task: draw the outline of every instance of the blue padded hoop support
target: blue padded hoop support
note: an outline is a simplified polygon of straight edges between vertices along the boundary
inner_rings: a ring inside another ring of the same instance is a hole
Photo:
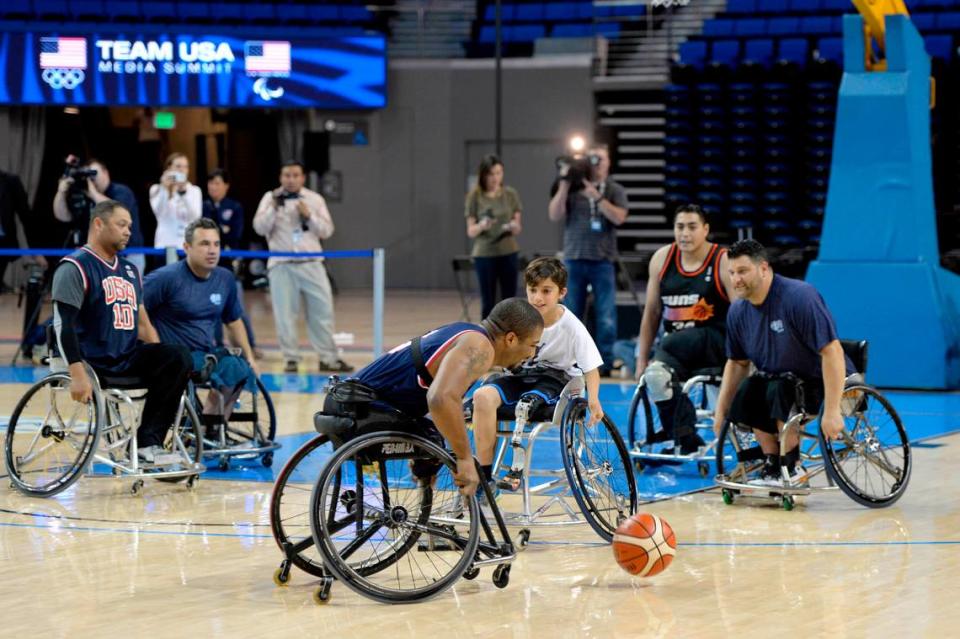
[[[933,194],[930,135],[930,59],[925,50],[924,41],[907,16],[896,15],[886,17],[887,72],[866,72],[862,23],[859,15],[846,15],[844,19],[844,72],[840,89],[827,202],[819,256],[810,266],[806,279],[820,290],[836,319],[839,334],[869,340],[871,349],[870,383],[883,387],[960,388],[960,277],[940,267]]]

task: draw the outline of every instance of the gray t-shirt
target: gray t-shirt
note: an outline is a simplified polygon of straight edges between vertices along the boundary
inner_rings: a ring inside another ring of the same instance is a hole
[[[567,195],[563,249],[565,259],[577,259],[607,261],[612,261],[617,257],[616,226],[598,210],[598,206],[592,203],[583,190]],[[624,187],[609,178],[597,188],[602,196],[618,207],[628,208],[628,201]]]
[[[82,307],[85,295],[85,291],[83,279],[79,269],[75,264],[65,263],[55,269],[52,285],[52,301],[65,303],[78,309]]]

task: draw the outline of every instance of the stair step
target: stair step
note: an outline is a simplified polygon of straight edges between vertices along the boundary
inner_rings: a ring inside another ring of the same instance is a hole
[[[630,140],[661,140],[665,138],[665,132],[661,130],[657,131],[619,131],[617,135],[619,139]],[[661,152],[665,148],[660,146]]]
[[[628,215],[624,223],[645,224],[667,224],[667,215],[644,215]]]
[[[639,196],[643,195],[656,196],[661,196],[665,194],[665,189],[661,187],[635,187],[629,188],[625,187],[625,190],[628,196],[636,195]]]
[[[606,126],[664,126],[666,122],[664,118],[645,118],[615,117],[600,118],[599,124]]]
[[[622,237],[644,239],[663,239],[668,241],[673,239],[674,235],[672,229],[621,229],[617,231],[617,237]]]
[[[665,204],[661,201],[631,201],[627,211],[638,211],[665,210]]]
[[[610,176],[616,181],[621,182],[629,181],[634,182],[649,182],[662,183],[666,177],[661,173],[648,173],[644,174],[632,173],[615,173]]]
[[[662,113],[666,110],[664,104],[614,104],[602,104],[598,106],[598,110],[604,113],[609,114],[624,112],[653,112]]]

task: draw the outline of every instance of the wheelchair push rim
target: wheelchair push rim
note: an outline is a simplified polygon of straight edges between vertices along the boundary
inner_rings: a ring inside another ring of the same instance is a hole
[[[64,373],[54,373],[35,383],[18,402],[7,426],[5,444],[5,460],[11,482],[23,493],[33,496],[50,497],[67,489],[85,473],[101,439],[99,425],[103,411],[102,398],[92,400],[85,405],[74,401],[69,394],[70,376]]]
[[[592,427],[587,426],[586,421],[588,406],[585,400],[579,399],[570,403],[564,416],[561,431],[561,444],[564,467],[574,496],[586,520],[598,535],[610,543],[616,529],[623,520],[637,512],[638,502],[637,486],[626,445],[615,425],[606,415],[599,423]]]

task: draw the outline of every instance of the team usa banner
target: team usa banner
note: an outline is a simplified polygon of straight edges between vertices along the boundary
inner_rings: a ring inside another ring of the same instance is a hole
[[[361,36],[311,40],[248,39],[211,35],[63,35],[52,32],[18,33],[0,33],[0,104],[193,106],[349,109],[383,108],[386,104],[386,45],[383,36]]]

